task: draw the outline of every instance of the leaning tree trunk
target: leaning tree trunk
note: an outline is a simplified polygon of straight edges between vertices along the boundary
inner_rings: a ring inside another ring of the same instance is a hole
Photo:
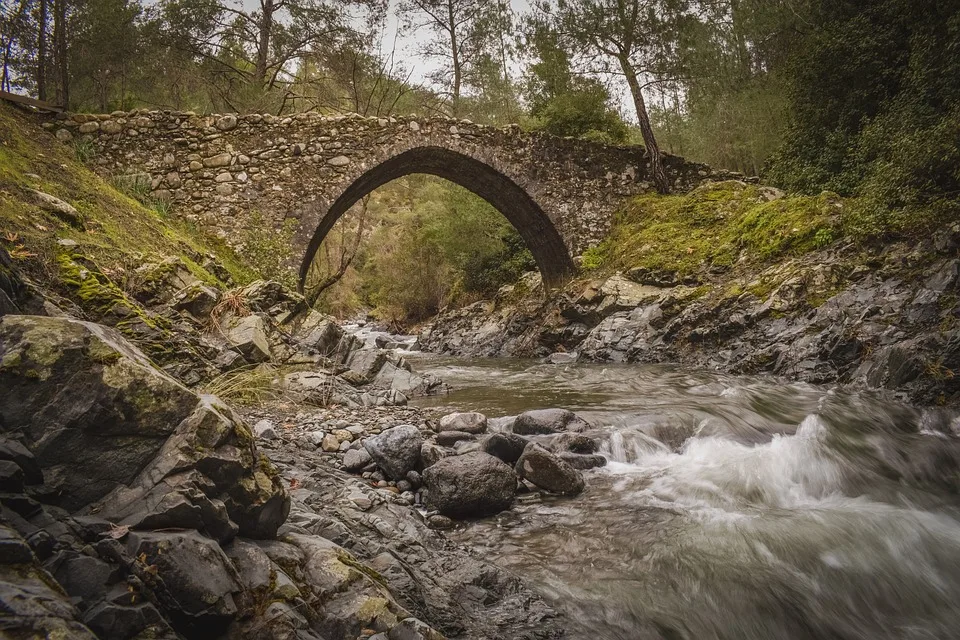
[[[629,61],[621,59],[620,63],[631,92],[644,144],[650,159],[650,166],[651,176],[658,193],[667,194],[670,190],[670,185],[665,172],[662,155],[655,137],[646,108],[640,84],[635,71]]]

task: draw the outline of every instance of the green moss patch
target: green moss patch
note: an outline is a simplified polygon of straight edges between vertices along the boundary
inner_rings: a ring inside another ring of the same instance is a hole
[[[164,208],[150,206],[127,195],[83,165],[72,148],[59,142],[41,128],[38,117],[22,113],[11,106],[0,105],[0,235],[14,237],[25,257],[17,262],[19,268],[45,282],[61,273],[56,242],[64,238],[77,242],[77,251],[97,264],[117,283],[124,284],[124,274],[147,262],[159,262],[168,257],[179,258],[195,277],[209,284],[226,286],[214,271],[203,266],[211,259],[223,267],[235,283],[243,284],[258,278],[224,242],[201,231],[188,222],[169,216]],[[85,222],[86,230],[76,229],[35,206],[27,188],[39,190],[65,200],[79,211]]]
[[[630,269],[635,267],[674,272],[682,276],[691,275],[716,267],[726,268],[738,263],[755,263],[771,262],[784,256],[801,254],[825,246],[841,235],[839,214],[843,204],[839,197],[826,193],[816,196],[784,196],[772,199],[768,189],[735,181],[704,184],[688,194],[664,196],[653,194],[640,196],[628,201],[618,214],[608,239],[584,254],[582,268],[609,271]]]

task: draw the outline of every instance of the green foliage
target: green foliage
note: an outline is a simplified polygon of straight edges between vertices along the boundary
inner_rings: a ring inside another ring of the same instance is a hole
[[[503,285],[514,281],[523,273],[536,267],[523,241],[502,215],[485,202],[463,188],[430,176],[414,175],[393,182],[375,192],[367,207],[374,231],[366,241],[346,277],[319,301],[323,309],[345,315],[351,305],[368,304],[382,319],[402,324],[426,319],[447,306],[491,296]]]
[[[97,157],[97,148],[92,139],[88,137],[81,137],[74,140],[72,144],[76,158],[80,163],[87,164]]]
[[[529,67],[526,82],[526,91],[530,104],[530,114],[533,119],[532,129],[545,131],[554,135],[584,138],[604,143],[622,143],[627,139],[628,127],[620,116],[610,105],[610,94],[608,89],[596,79],[575,74],[571,66],[571,55],[562,42],[558,32],[548,24],[533,17],[526,23],[527,39],[535,51],[536,59]]]
[[[251,213],[249,224],[241,232],[240,252],[246,264],[258,273],[263,278],[280,282],[295,291],[297,284],[297,275],[289,263],[289,258],[297,223],[294,219],[285,219],[279,229],[267,221],[260,212],[255,211]]]
[[[676,272],[687,276],[713,267],[728,267],[739,261],[768,262],[785,255],[797,255],[821,246],[838,232],[842,202],[834,195],[826,193],[819,196],[788,196],[770,200],[760,188],[738,182],[708,183],[685,195],[664,196],[648,195],[635,198],[621,211],[607,240],[584,253],[583,266],[587,269],[624,270],[636,267]]]
[[[956,213],[960,202],[960,149],[956,143],[960,130],[960,12],[955,5],[927,0],[883,0],[828,2],[821,0],[812,3],[809,29],[790,68],[793,118],[786,143],[771,163],[769,177],[788,188],[812,193],[824,188],[843,194],[860,196],[847,221],[853,234],[872,235],[923,233]]]

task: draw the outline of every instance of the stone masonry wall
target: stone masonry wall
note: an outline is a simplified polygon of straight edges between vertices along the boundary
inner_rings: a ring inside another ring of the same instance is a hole
[[[397,154],[419,147],[438,147],[456,152],[488,165],[524,189],[555,225],[572,256],[578,254],[604,237],[619,199],[651,189],[644,150],[639,147],[617,147],[523,131],[516,125],[500,128],[478,125],[465,120],[363,117],[355,114],[327,118],[311,112],[281,118],[270,115],[213,115],[142,110],[104,115],[74,114],[46,124],[63,143],[82,138],[95,146],[94,167],[103,175],[141,182],[155,198],[169,201],[174,212],[214,232],[236,246],[243,233],[256,219],[278,229],[293,218],[296,234],[290,258],[299,261],[320,219],[333,201],[361,175]],[[683,191],[708,178],[720,176],[704,166],[670,155],[665,159],[674,188]],[[471,176],[465,174],[459,182],[469,189]]]

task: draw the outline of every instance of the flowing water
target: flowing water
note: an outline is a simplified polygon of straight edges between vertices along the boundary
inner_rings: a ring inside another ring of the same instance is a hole
[[[525,502],[497,517],[466,523],[451,534],[531,583],[570,620],[569,638],[634,639],[960,638],[960,420],[954,412],[918,409],[872,396],[762,378],[746,378],[661,366],[547,365],[515,360],[454,360],[422,356],[414,366],[444,378],[455,390],[449,395],[421,400],[417,404],[482,411],[489,416],[511,415],[530,408],[567,407],[597,426],[590,434],[602,439],[608,466],[586,473],[588,488],[578,497]]]

